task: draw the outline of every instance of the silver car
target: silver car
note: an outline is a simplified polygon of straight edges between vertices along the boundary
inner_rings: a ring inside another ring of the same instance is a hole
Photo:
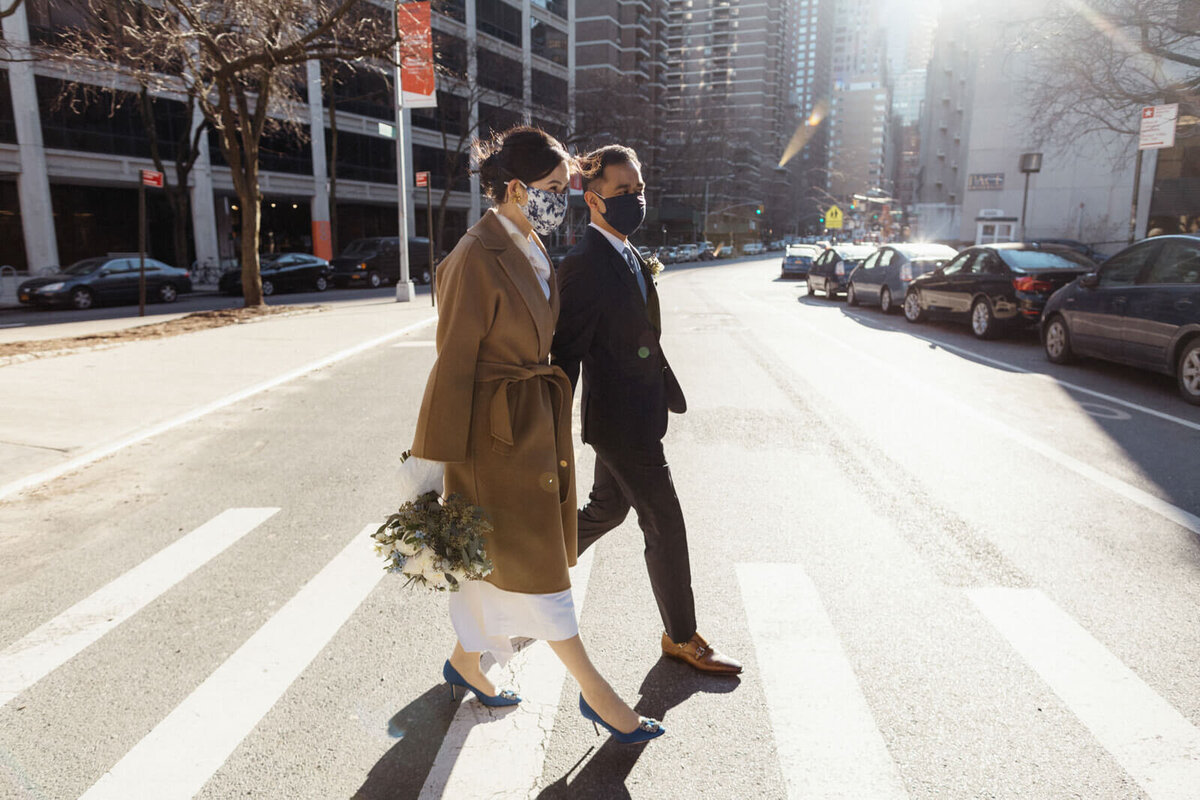
[[[946,245],[922,243],[905,244],[897,243],[881,246],[850,274],[847,286],[847,303],[852,306],[861,303],[878,304],[884,313],[892,313],[900,308],[909,284],[915,277],[933,271],[942,266],[957,255],[957,250]]]

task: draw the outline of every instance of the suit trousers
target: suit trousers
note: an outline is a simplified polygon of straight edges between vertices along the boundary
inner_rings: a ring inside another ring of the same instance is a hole
[[[594,483],[587,503],[578,513],[578,549],[581,554],[602,536],[622,523],[631,508],[635,510],[644,536],[645,548],[644,555],[652,587],[667,636],[676,643],[688,642],[696,631],[695,606],[691,583],[690,564],[685,524],[661,441],[643,447],[633,448],[611,448],[593,445],[596,455]]]

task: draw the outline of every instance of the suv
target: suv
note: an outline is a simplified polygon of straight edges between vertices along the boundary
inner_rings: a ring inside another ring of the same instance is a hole
[[[400,276],[399,237],[373,237],[354,240],[344,248],[341,254],[330,262],[333,270],[332,278],[335,286],[363,286],[378,287],[384,284],[397,282]],[[410,277],[415,283],[430,284],[432,270],[429,261],[429,239],[424,237],[408,237],[408,245]]]

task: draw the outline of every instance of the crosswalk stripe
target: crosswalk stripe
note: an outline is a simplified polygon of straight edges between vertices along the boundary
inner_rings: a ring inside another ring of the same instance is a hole
[[[516,708],[494,712],[472,699],[461,704],[453,719],[418,799],[486,797],[496,800],[527,798],[541,777],[566,673],[565,667],[545,642],[537,642],[513,656],[503,669],[491,669],[488,677],[498,686],[515,689],[523,700]],[[580,558],[571,575],[573,599],[577,615],[581,615],[594,551],[588,551]]]
[[[82,796],[80,800],[185,800],[197,793],[365,599],[385,573],[366,537],[379,526],[373,523],[360,533],[246,642]]]
[[[878,800],[907,797],[906,790],[814,584],[798,564],[737,564],[737,573],[764,688],[780,764],[790,798],[872,798]]]
[[[969,598],[1153,800],[1195,800],[1200,783],[1200,731],[1044,594],[1036,589],[987,588],[967,591]]]
[[[239,508],[227,510],[157,553],[11,645],[0,654],[0,707],[8,702],[116,627],[162,594],[278,512],[279,508]]]

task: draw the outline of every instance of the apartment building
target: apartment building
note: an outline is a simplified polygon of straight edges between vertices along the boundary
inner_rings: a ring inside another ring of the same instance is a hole
[[[0,262],[33,272],[99,253],[136,250],[138,170],[152,167],[146,130],[131,104],[73,107],[58,102],[64,82],[114,84],[114,75],[72,75],[51,64],[12,63],[0,66],[0,233],[6,234]],[[574,109],[574,3],[563,0],[441,0],[434,4],[433,27],[439,61],[463,80],[439,83],[439,108],[404,110],[405,172],[430,171],[435,219],[445,205],[441,246],[448,247],[481,213],[477,180],[468,176],[466,151],[459,138],[530,120],[565,138],[571,131]],[[308,69],[306,124],[264,139],[261,188],[264,194],[262,236],[264,250],[314,249],[313,224],[331,201],[335,242],[342,244],[361,236],[397,234],[396,120],[391,81],[385,72],[313,64]],[[148,193],[149,252],[173,264],[235,257],[239,222],[230,174],[213,137],[201,138],[199,155],[189,181],[191,206],[189,254],[179,257],[173,252],[169,209],[162,193]],[[74,20],[54,0],[28,0],[2,22],[6,39],[41,41]],[[174,137],[194,124],[180,103],[168,98],[155,98],[170,181]],[[425,233],[427,213],[425,191],[410,193],[409,233]]]

